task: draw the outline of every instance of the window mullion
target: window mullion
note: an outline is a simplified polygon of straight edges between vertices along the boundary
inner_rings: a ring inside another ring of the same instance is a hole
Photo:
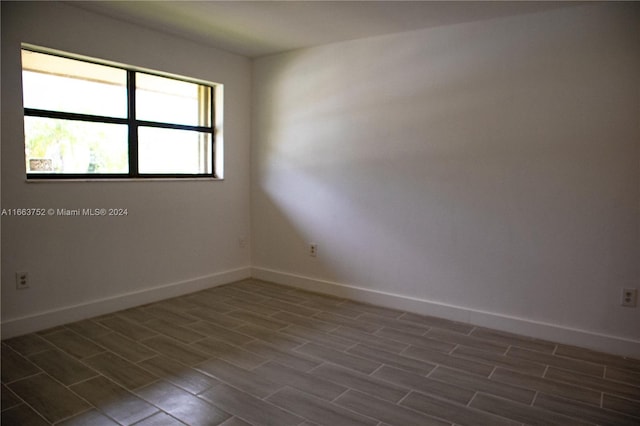
[[[211,86],[209,92],[210,100],[209,98],[210,106],[209,111],[210,115],[211,139],[211,150],[210,154],[211,158],[211,170],[213,177],[217,177],[216,168],[216,120],[215,122],[216,115],[216,111],[215,96],[216,88]]]
[[[24,108],[24,116],[38,117],[78,121],[102,123],[123,124],[127,124],[127,119],[115,117],[101,116],[89,114],[73,113],[62,111],[45,110],[30,108]]]
[[[136,120],[136,75],[135,71],[129,70],[127,72],[127,82],[128,118],[129,142],[129,174],[133,177],[139,177],[138,156],[138,124]]]

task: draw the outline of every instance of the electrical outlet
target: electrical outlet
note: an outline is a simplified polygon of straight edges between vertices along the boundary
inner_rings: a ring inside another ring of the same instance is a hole
[[[314,257],[318,256],[317,255],[318,249],[317,244],[313,243],[310,243],[308,248],[308,252],[309,256]]]
[[[29,288],[29,284],[28,273],[26,272],[17,272],[16,275],[16,288],[19,289],[25,289]]]
[[[636,307],[637,305],[637,289],[633,288],[623,288],[622,293],[621,306],[628,307]]]

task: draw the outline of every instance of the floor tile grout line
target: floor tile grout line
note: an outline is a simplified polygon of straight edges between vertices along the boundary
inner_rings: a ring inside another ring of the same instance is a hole
[[[471,408],[471,404],[472,402],[478,394],[480,392],[476,390],[465,406],[469,408]]]
[[[65,384],[59,381],[59,383],[68,388],[71,390],[70,387],[82,382],[93,379],[99,376],[103,376],[103,374],[95,369],[88,365],[84,365],[87,367],[92,370],[95,374],[95,375],[87,379],[84,379],[77,382],[72,383],[68,385]],[[52,376],[52,378],[54,378],[55,379],[56,378]]]
[[[638,387],[640,392],[640,382],[636,383],[631,383],[627,381],[616,379],[614,379],[605,377],[603,378],[597,378],[600,379],[605,380],[614,384],[621,384],[629,386]],[[572,370],[567,370],[570,371]],[[591,376],[594,377],[596,376]]]
[[[547,379],[585,389],[591,390],[595,392],[604,392],[605,390],[600,386],[594,386],[582,384],[578,384],[572,381],[560,378],[555,378],[551,379],[547,378],[545,372],[545,377],[543,377]],[[614,384],[620,384],[631,387],[640,391],[640,386],[636,386],[625,382],[619,382],[588,375],[570,370],[560,368],[551,366],[547,366],[548,369],[553,368],[572,374],[584,375],[588,377],[593,378]],[[614,392],[608,392],[616,396],[622,397],[623,396]]]
[[[640,412],[632,414],[629,413],[624,411],[621,411],[617,409],[609,407],[601,407],[602,410],[606,412],[612,412],[618,414],[625,415],[623,416],[628,416],[634,419],[638,419],[640,425]],[[630,403],[635,403],[637,402],[633,400],[629,400],[625,398],[620,399],[624,399]]]
[[[552,383],[555,383],[563,385],[588,391],[592,393],[600,393],[598,394],[607,393],[602,390],[591,387],[581,385],[571,382],[554,379],[543,378],[542,379],[548,380]],[[582,403],[588,405],[600,408],[598,404],[594,404],[586,401],[580,400],[560,394],[556,393],[553,394],[562,398],[577,401]],[[621,395],[615,394],[611,394],[617,397],[625,399],[629,399]]]
[[[370,378],[385,384],[393,388],[397,388],[397,389],[405,392],[405,396],[401,397],[399,401],[395,402],[396,405],[399,405],[401,400],[405,399],[410,393],[414,392],[421,393],[425,393],[420,390],[405,386],[405,385],[397,383],[381,377],[373,376],[375,372],[369,375]],[[378,370],[386,366],[386,367],[391,368],[395,368],[384,363]],[[363,391],[359,391],[370,395],[370,393]]]
[[[469,403],[468,409],[469,408],[483,413],[487,413],[493,416],[513,422],[517,424],[521,424],[523,426],[528,426],[530,423],[525,423],[519,422],[515,419],[502,414],[496,413],[490,411],[486,411],[485,409],[477,407],[472,407],[471,404],[475,398],[479,395],[483,395],[498,399],[503,401],[507,401],[518,404],[518,402],[513,401],[509,401],[508,399],[496,395],[488,394],[484,392],[478,391],[474,397]],[[554,413],[547,410],[543,410],[552,413]],[[569,417],[568,415],[563,417]],[[595,424],[590,426],[596,426]],[[539,424],[539,422],[536,423]]]
[[[559,359],[567,361],[574,362],[581,365],[585,364],[593,366],[607,367],[608,364],[604,363],[600,363],[569,357],[562,355],[552,354],[552,356],[558,359]],[[637,374],[640,374],[640,371],[638,371]]]
[[[501,355],[506,357],[510,350],[512,349],[513,345],[509,344],[506,348],[504,352],[499,355]]]
[[[108,378],[102,374],[98,372],[95,376],[90,377],[79,381],[69,385],[66,387],[70,390],[75,393],[71,388],[73,386],[79,385],[94,379],[97,377],[103,377]]]
[[[532,407],[534,407],[534,405],[541,391],[535,390],[535,392],[530,404],[528,404]]]
[[[78,360],[87,366],[91,368],[91,366],[85,363],[84,360],[106,352],[108,352],[121,357],[129,362],[136,364],[137,362],[124,357],[125,356],[120,355],[111,349],[103,345],[97,341],[92,338],[86,337],[86,339],[99,346],[105,349],[104,351]],[[134,340],[127,337],[116,331],[112,331],[112,334],[116,334],[121,336],[136,343],[140,343]],[[158,352],[150,348],[146,347],[149,350],[154,353],[154,355],[145,359],[150,359],[160,354]],[[67,355],[72,356],[68,352]]]
[[[449,352],[447,352],[448,355],[453,356],[454,356],[453,352],[461,346],[460,344],[456,344]]]
[[[380,363],[382,364],[370,373],[365,375],[373,378],[374,374],[385,367],[385,366],[389,366],[385,363]]]
[[[29,359],[29,357],[37,355],[52,349],[57,349],[55,348],[48,348],[38,351],[31,353],[28,355],[24,354],[20,352],[9,344],[5,342],[5,344],[17,353],[21,355],[23,357]],[[45,341],[46,343],[51,344],[49,341]]]
[[[91,357],[108,351],[108,350],[99,345],[97,345],[104,349],[100,352],[83,357],[77,357],[72,354],[54,342],[50,340],[49,341],[46,337],[42,337],[48,340],[46,341],[51,344],[54,348],[58,350],[75,359],[84,363],[84,360]],[[86,340],[89,340],[91,343],[96,344],[93,340],[88,339],[85,337],[77,333],[72,330],[67,328],[71,332]],[[54,332],[49,334],[55,334]]]
[[[283,388],[288,387],[298,390],[295,387],[287,383],[276,383],[281,386],[263,397],[257,397],[256,395],[252,395],[252,396],[261,400],[265,402],[269,402],[265,400],[282,390]],[[237,388],[236,389],[246,393],[249,394],[249,393],[241,389]],[[232,386],[228,383],[222,382],[224,383],[230,386]]]
[[[141,423],[144,421],[149,419],[158,414],[158,412],[155,412],[146,417],[136,421],[132,426],[136,426],[136,425]],[[181,423],[185,424],[173,416],[169,413],[152,404],[148,401],[144,400],[159,409],[160,411],[161,412]]]
[[[540,364],[545,365],[550,368],[563,371],[572,374],[577,374],[586,376],[590,378],[601,380],[614,384],[621,384],[629,386],[636,387],[640,390],[640,384],[636,384],[627,382],[622,380],[617,380],[599,376],[587,373],[574,368],[568,367],[564,367],[556,366],[548,364]]]
[[[314,367],[307,371],[306,372],[306,373],[314,375],[314,370],[320,369],[323,365],[332,364],[328,362],[323,360],[319,365]]]
[[[57,422],[49,422],[50,424],[55,425],[61,424],[61,423],[73,418],[84,414],[92,410],[98,410],[93,405],[89,404],[89,407],[85,410],[78,413],[75,413],[66,417],[56,421]]]
[[[426,374],[422,376],[428,378],[432,380],[434,380],[435,379],[431,379],[431,377],[437,369],[441,367],[441,364],[433,362],[434,367]]]
[[[339,407],[347,411],[356,415],[357,416],[377,421],[379,423],[383,423],[380,419],[361,413],[350,408],[346,406],[332,402],[330,401],[329,403],[335,405],[333,406]]]
[[[498,367],[494,365],[492,370],[488,376],[487,379],[491,380]]]
[[[328,401],[335,404],[335,401],[348,392],[354,390],[348,386],[344,386],[345,388],[344,392],[343,390],[339,395]],[[336,405],[338,405],[337,403]]]
[[[93,409],[103,414],[117,423],[120,424],[116,419],[111,417],[105,412],[98,407],[93,404],[82,396],[69,387],[68,386],[68,390],[72,392],[75,396],[79,398],[85,402]],[[130,390],[127,389],[108,377],[100,373],[98,376],[93,377],[81,382],[76,383],[70,386],[74,386],[80,383],[83,383],[87,381],[97,379],[95,378],[100,377],[108,381],[121,388],[127,392],[133,394]],[[83,413],[76,414],[72,417],[74,417]],[[86,410],[83,412],[90,411]]]
[[[185,341],[177,339],[175,339],[187,345],[191,345],[202,341],[207,339],[210,336],[205,336],[203,337],[193,341]],[[162,333],[158,333],[161,335],[167,337],[171,337],[171,335],[170,334]]]
[[[23,380],[27,379],[32,378],[40,374],[47,374],[46,372],[41,369],[37,372],[33,374],[32,374],[7,382],[2,382],[2,384],[6,386],[11,390],[9,386],[10,385]],[[38,366],[35,367],[39,368]]]
[[[422,394],[418,391],[411,391],[406,395],[396,404],[403,408],[412,410],[433,419],[436,419],[444,421],[449,422],[450,425],[456,424],[456,423],[444,417],[440,416],[436,414],[430,414],[421,410],[415,410],[401,403],[413,393]],[[442,399],[432,395],[428,395],[435,399],[440,400]],[[462,405],[461,404],[449,401],[445,401],[451,403],[458,405]]]
[[[169,412],[165,410],[158,405],[140,395],[136,392],[125,388],[130,394],[144,402],[156,408],[159,411],[157,411],[142,419],[136,420],[134,426],[139,423],[156,415],[160,412],[172,418],[177,420],[178,422],[183,423],[181,420],[175,417]],[[171,384],[172,386],[176,386],[160,378],[157,380],[146,385],[141,386],[135,389],[139,390],[144,387],[150,386],[159,382],[165,382]],[[208,404],[213,405],[201,398],[200,399],[204,402]],[[197,398],[198,398],[198,395],[190,394]]]
[[[40,417],[48,424],[53,424],[53,423],[46,419],[46,417],[24,399],[18,393],[14,392],[9,388],[7,388],[13,392],[13,394],[22,402],[11,408],[19,407],[18,406],[22,404],[23,404],[27,407],[33,411]],[[5,387],[8,384],[4,383]],[[15,381],[11,383],[15,383],[17,381]],[[36,375],[32,375],[31,377],[35,376]],[[1,410],[4,411],[6,410]]]
[[[301,415],[289,410],[286,408],[279,405],[266,400],[266,398],[270,397],[271,395],[268,396],[264,398],[257,398],[260,400],[265,403],[278,408],[279,409],[284,411],[297,417],[299,417],[305,419],[300,423],[303,423],[308,420],[310,421],[309,419]],[[283,389],[288,387],[289,389],[296,390],[290,386],[286,385],[285,384],[282,388],[272,394],[272,395],[280,391]],[[250,395],[250,394],[232,385],[227,385],[241,392]]]

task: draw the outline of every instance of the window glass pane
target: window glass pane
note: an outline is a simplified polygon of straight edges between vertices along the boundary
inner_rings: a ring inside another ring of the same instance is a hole
[[[212,143],[211,134],[185,130],[139,127],[138,144],[139,170],[140,174],[149,173],[202,174],[211,173],[212,167]]]
[[[23,84],[23,99],[25,108],[29,108],[96,115],[123,118],[127,117],[126,71],[121,69],[26,50],[22,50]]]
[[[126,125],[88,122],[25,116],[25,139],[26,169],[28,173],[128,173],[128,131]]]
[[[136,73],[136,119],[141,120],[198,126],[210,126],[211,122],[210,87],[193,83],[142,73]]]

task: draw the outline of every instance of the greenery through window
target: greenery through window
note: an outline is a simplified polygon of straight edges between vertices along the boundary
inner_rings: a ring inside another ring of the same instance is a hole
[[[105,178],[172,177],[215,177],[215,85],[203,83],[105,64],[24,48],[22,54],[26,168],[28,178]]]

